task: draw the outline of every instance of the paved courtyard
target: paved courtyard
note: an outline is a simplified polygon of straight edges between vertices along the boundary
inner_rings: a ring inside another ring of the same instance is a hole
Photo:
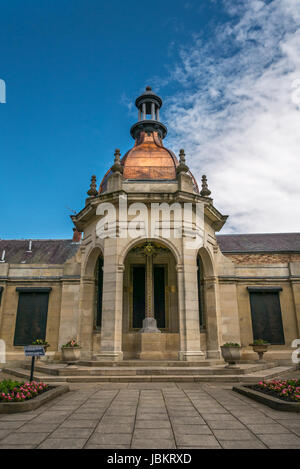
[[[262,448],[300,448],[300,414],[276,411],[233,392],[231,384],[177,383],[136,383],[122,384],[107,383],[103,384],[70,384],[70,392],[32,412],[16,414],[0,414],[0,448],[109,448],[113,449],[146,448],[176,448],[181,449],[204,448],[216,449],[225,448]]]

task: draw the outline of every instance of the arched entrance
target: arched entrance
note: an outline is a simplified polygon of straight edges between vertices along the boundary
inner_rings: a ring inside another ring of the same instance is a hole
[[[123,296],[123,348],[124,358],[137,358],[139,353],[139,339],[140,331],[151,332],[149,328],[156,327],[161,334],[162,349],[164,358],[173,358],[177,359],[179,347],[179,328],[176,260],[170,249],[163,243],[156,241],[149,241],[143,240],[134,245],[126,255],[124,263]]]

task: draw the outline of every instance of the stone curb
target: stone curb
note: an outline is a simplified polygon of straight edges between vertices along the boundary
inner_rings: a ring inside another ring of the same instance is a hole
[[[287,402],[275,397],[269,396],[263,393],[248,388],[244,386],[233,386],[232,390],[248,397],[266,405],[274,409],[281,411],[296,412],[300,412],[300,403],[295,402]]]
[[[30,400],[21,402],[0,403],[0,414],[5,413],[14,413],[25,412],[37,409],[40,406],[69,391],[69,385],[59,385],[61,386],[56,386],[52,389],[41,394]]]

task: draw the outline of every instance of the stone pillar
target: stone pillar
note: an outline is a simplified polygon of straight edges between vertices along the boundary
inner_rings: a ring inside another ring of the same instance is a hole
[[[95,356],[99,361],[119,361],[123,359],[122,344],[122,315],[123,279],[124,265],[118,265],[118,238],[107,238],[105,241],[104,253],[103,284],[102,322],[101,331],[101,352]]]
[[[58,350],[60,351],[62,345],[66,343],[70,340],[74,339],[79,341],[79,302],[80,284],[73,281],[63,281],[62,290],[61,307],[60,324],[59,331]]]
[[[146,103],[143,103],[142,106],[142,119],[145,120],[146,120]]]
[[[197,268],[195,251],[190,250],[188,251],[184,251],[183,255],[184,265],[177,265],[178,283],[179,320],[180,330],[180,346],[179,359],[185,361],[200,361],[205,359],[205,356],[200,347],[200,328],[199,319],[198,296]]]
[[[297,337],[294,338],[300,339],[300,262],[294,262],[289,264],[291,280],[291,285],[293,294],[295,313],[297,325]]]
[[[154,314],[154,300],[153,277],[153,257],[155,252],[152,248],[151,244],[149,244],[149,251],[145,249],[146,261],[146,277],[145,281],[146,283],[145,287],[146,295],[146,305],[145,318],[143,321],[143,327],[140,331],[139,338],[139,346],[140,352],[138,357],[142,360],[154,360],[163,358],[162,351],[162,340],[161,332],[157,327],[157,323]]]
[[[236,283],[226,283],[228,282],[220,283],[220,279],[217,286],[219,292],[220,302],[220,308],[217,308],[223,313],[219,319],[219,337],[221,341],[220,345],[227,342],[232,342],[241,344],[240,324],[239,317],[237,295],[237,288]]]
[[[92,352],[93,335],[94,321],[94,305],[95,285],[95,281],[94,277],[84,276],[81,281],[80,290],[80,311],[81,315],[80,320],[80,335],[79,340],[81,348],[81,354],[82,358],[91,358]]]
[[[155,104],[153,103],[151,103],[151,119],[154,120],[155,120]]]
[[[206,313],[206,340],[207,358],[212,359],[220,359],[219,334],[219,326],[218,303],[218,295],[217,297],[218,288],[217,277],[210,277],[208,278],[204,278],[205,311]]]
[[[145,286],[146,296],[145,300],[146,305],[145,318],[143,321],[143,327],[140,332],[143,333],[160,333],[161,331],[157,328],[157,324],[156,320],[154,316],[154,300],[153,277],[153,259],[154,251],[150,248],[149,252],[145,253],[146,255],[146,276],[145,280],[146,284]]]

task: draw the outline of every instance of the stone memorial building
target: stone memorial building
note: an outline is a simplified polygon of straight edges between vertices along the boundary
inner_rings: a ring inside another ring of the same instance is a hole
[[[291,342],[300,337],[300,233],[218,235],[228,217],[220,213],[213,202],[205,175],[200,187],[187,166],[193,155],[186,158],[182,149],[178,157],[162,144],[168,128],[158,119],[162,101],[148,86],[144,93],[137,98],[138,120],[129,130],[135,144],[122,158],[119,149],[115,151],[113,164],[98,185],[94,175],[82,210],[71,217],[74,224],[73,239],[25,240],[0,240],[0,338],[5,343],[7,360],[23,359],[23,346],[37,339],[46,339],[50,344],[48,356],[60,360],[61,346],[73,338],[80,343],[82,357],[108,362],[132,359],[198,361],[220,358],[220,346],[227,342],[241,343],[243,359],[254,359],[254,354],[249,344],[259,337],[271,343],[269,358],[290,362],[292,353]],[[193,222],[180,236],[176,235],[180,213],[184,213],[184,207],[192,207]],[[129,236],[127,230],[130,222],[137,221],[138,237]],[[201,232],[202,246],[189,245],[199,228]],[[150,229],[153,206],[159,214],[155,230]],[[198,227],[195,209],[197,203],[202,209],[202,225]],[[164,217],[161,204],[169,208],[169,222]],[[115,222],[109,220],[108,211],[115,214]],[[101,229],[105,229],[109,236],[100,237]],[[169,236],[162,235],[164,228]]]

